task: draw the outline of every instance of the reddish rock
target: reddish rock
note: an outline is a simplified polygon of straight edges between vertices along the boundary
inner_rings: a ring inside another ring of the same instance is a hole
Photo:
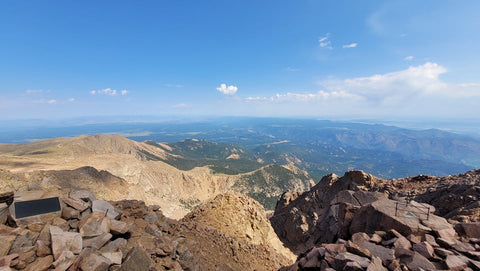
[[[54,268],[55,266],[55,271],[64,271],[68,269],[74,262],[76,258],[76,256],[70,251],[64,251],[59,257],[53,264]]]
[[[52,252],[49,245],[51,245],[41,240],[37,240],[36,245],[36,255],[39,257],[43,257],[52,254]]]
[[[109,233],[110,229],[110,218],[106,217],[104,213],[100,212],[92,212],[91,214],[80,221],[79,226],[79,231],[82,237],[95,237],[101,235],[105,233]]]
[[[82,271],[104,271],[108,270],[108,269],[111,264],[110,260],[102,256],[95,253],[88,253],[83,259],[80,266]],[[133,270],[135,269],[130,269]]]
[[[73,208],[66,206],[62,209],[62,213],[61,216],[63,219],[67,219],[78,218],[80,217],[80,212],[77,210]]]
[[[80,253],[82,249],[82,238],[79,233],[69,232],[64,232],[59,228],[55,226],[50,226],[50,230],[52,241],[52,250],[54,258],[57,260],[64,251],[70,251],[76,254]]]
[[[449,270],[458,271],[463,270],[468,267],[468,262],[466,262],[461,258],[455,255],[448,255],[446,258],[445,262],[449,269]]]
[[[416,251],[412,257],[404,257],[400,258],[400,263],[406,265],[409,269],[410,270],[414,271],[429,270],[435,270],[435,266],[426,258],[421,255],[417,252]]]
[[[64,197],[63,202],[75,209],[79,211],[79,212],[83,212],[85,210],[90,207],[89,204],[80,199],[69,198],[65,198]]]
[[[39,258],[29,266],[27,270],[36,271],[44,271],[49,269],[53,262],[53,257],[52,255],[48,255],[48,256]]]
[[[370,265],[370,261],[368,258],[359,256],[348,252],[344,252],[337,254],[334,259],[335,261],[335,266],[337,270],[342,270],[347,263],[350,262],[355,262],[359,264],[362,268],[366,268]]]
[[[83,247],[89,247],[93,249],[97,250],[104,246],[112,237],[112,234],[108,233],[104,233],[104,234],[94,237],[90,238],[83,238]]]
[[[413,245],[413,250],[419,253],[423,256],[427,258],[427,259],[431,259],[434,255],[434,249],[428,242],[424,241]]]
[[[124,262],[123,262],[119,271],[128,271],[132,270],[141,271],[149,271],[152,264],[152,261],[150,257],[146,252],[145,250],[138,246],[135,246],[130,250],[125,258]]]
[[[368,271],[389,271],[382,265],[382,261],[381,259],[377,257],[373,257],[371,260],[371,263],[368,265],[367,270]]]
[[[455,228],[459,234],[468,238],[480,238],[480,222],[475,222],[471,223],[459,223],[455,225]]]

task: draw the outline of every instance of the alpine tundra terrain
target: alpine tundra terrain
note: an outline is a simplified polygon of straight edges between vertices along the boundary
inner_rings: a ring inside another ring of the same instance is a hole
[[[258,200],[268,209],[273,210],[277,199],[286,190],[292,189],[302,191],[307,190],[314,185],[314,179],[305,171],[299,169],[292,164],[281,165],[263,164],[252,159],[252,154],[238,146],[191,139],[174,144],[156,143],[152,141],[138,142],[116,135],[97,135],[71,138],[58,138],[23,144],[0,144],[0,166],[2,177],[0,187],[4,190],[28,189],[31,184],[54,188],[59,185],[68,187],[85,188],[96,192],[97,196],[109,200],[132,199],[143,200],[149,204],[157,204],[168,217],[181,218],[192,208],[216,195],[227,191],[244,193]],[[21,183],[17,180],[28,180]]]

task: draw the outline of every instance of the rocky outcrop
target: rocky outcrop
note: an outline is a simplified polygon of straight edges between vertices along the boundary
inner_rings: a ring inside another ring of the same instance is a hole
[[[278,202],[274,214],[270,220],[275,231],[282,241],[294,252],[299,254],[307,250],[317,243],[327,242],[331,242],[344,235],[349,235],[349,226],[354,214],[357,209],[366,204],[382,199],[387,199],[387,195],[382,192],[388,184],[387,181],[382,180],[361,171],[352,171],[347,173],[341,178],[334,174],[328,175],[322,178],[320,182],[309,191],[302,194],[291,192],[284,193]]]
[[[290,271],[301,270],[311,270],[316,268],[320,270],[328,270],[327,268],[334,270],[366,270],[370,271],[377,270],[412,270],[416,271],[425,270],[464,270],[468,268],[479,270],[480,265],[478,251],[472,246],[478,246],[480,240],[475,239],[453,240],[451,246],[441,242],[441,237],[433,238],[428,237],[418,238],[406,237],[394,230],[387,231],[380,231],[370,234],[359,232],[352,235],[350,240],[338,239],[336,243],[324,243],[314,247],[298,259],[296,263],[281,269]],[[378,235],[382,238],[377,239]]]

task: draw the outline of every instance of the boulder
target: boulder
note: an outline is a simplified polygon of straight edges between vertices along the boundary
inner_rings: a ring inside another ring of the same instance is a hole
[[[400,263],[406,265],[409,269],[410,270],[414,271],[429,270],[436,270],[435,265],[426,258],[418,253],[419,252],[415,252],[413,256],[409,257],[404,257],[400,258]]]
[[[466,269],[468,265],[468,262],[467,262],[463,259],[455,255],[448,255],[446,258],[445,262],[449,270],[458,271]]]
[[[50,243],[47,244],[46,242],[41,240],[37,240],[36,243],[36,255],[39,257],[43,257],[52,254],[51,248],[49,247]]]
[[[115,235],[125,234],[125,233],[129,231],[131,226],[125,222],[112,219],[110,221],[110,232]]]
[[[59,228],[55,226],[50,226],[50,231],[52,242],[52,250],[55,260],[59,259],[60,255],[65,251],[70,251],[78,255],[82,250],[82,238],[79,233],[71,232],[64,232]]]
[[[80,217],[80,212],[76,209],[66,206],[62,209],[62,213],[61,216],[63,219],[67,219],[78,218]]]
[[[80,199],[86,202],[90,201],[91,202],[95,201],[96,199],[95,195],[90,192],[86,190],[74,190],[76,191],[72,191],[69,195],[70,198],[76,199]]]
[[[94,253],[88,253],[83,259],[80,266],[82,271],[107,271],[110,265],[111,265],[111,261],[108,259],[98,254]],[[134,270],[136,269],[131,269]]]
[[[120,271],[128,271],[132,270],[141,271],[149,271],[152,264],[152,261],[150,257],[143,248],[142,248],[138,246],[134,246],[128,253],[126,257],[119,270]]]
[[[79,211],[79,212],[83,212],[85,210],[90,207],[90,205],[84,201],[80,199],[69,198],[65,198],[64,197],[63,202],[75,209]]]
[[[123,255],[122,252],[105,252],[100,254],[107,259],[109,259],[112,264],[120,265],[122,263],[122,259]]]
[[[112,234],[108,233],[102,233],[104,234],[95,237],[89,238],[84,238],[83,241],[83,247],[89,247],[93,249],[99,249],[105,245],[112,237]]]
[[[2,257],[8,255],[12,245],[16,238],[16,236],[14,235],[0,235],[0,241],[1,239],[0,246],[0,257]]]
[[[94,200],[92,204],[92,212],[101,212],[105,214],[108,217],[112,219],[116,219],[120,218],[121,214],[121,212],[116,209],[115,208],[115,207],[108,202],[104,200]]]
[[[74,262],[76,260],[76,256],[70,251],[64,251],[54,263],[53,261],[53,266],[55,267],[55,271],[64,271],[68,269]]]
[[[434,255],[434,249],[428,242],[424,241],[413,245],[413,250],[417,252],[423,256],[428,259],[431,259]]]
[[[104,215],[106,214],[102,212],[92,212],[91,214],[83,219],[79,223],[79,230],[80,234],[84,237],[95,237],[101,235],[105,233],[109,233],[110,229],[110,219]]]
[[[475,222],[471,223],[459,223],[455,225],[455,229],[459,235],[466,236],[464,237],[471,238],[480,238],[480,222]]]
[[[355,262],[359,264],[362,268],[366,268],[370,265],[370,261],[368,258],[359,256],[348,252],[344,252],[337,254],[334,259],[335,259],[335,266],[337,270],[339,270],[343,269],[348,262]]]

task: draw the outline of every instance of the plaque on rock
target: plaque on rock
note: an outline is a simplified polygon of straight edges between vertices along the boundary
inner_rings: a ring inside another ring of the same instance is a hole
[[[51,197],[53,198],[48,198],[33,200],[14,202],[15,216],[17,219],[27,217],[44,214],[56,212],[61,211],[61,207],[60,202],[58,197]]]

